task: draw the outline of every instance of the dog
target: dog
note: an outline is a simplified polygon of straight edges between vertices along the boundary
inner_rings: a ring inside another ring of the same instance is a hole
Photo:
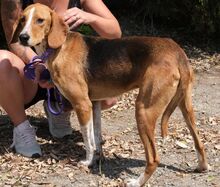
[[[54,49],[54,51],[49,57],[47,61],[47,65],[54,83],[64,97],[68,99],[74,107],[79,121],[86,150],[86,159],[81,163],[89,166],[102,154],[101,119],[101,112],[100,101],[108,98],[117,96],[130,90],[138,88],[139,90],[135,105],[135,113],[137,124],[139,134],[144,146],[146,159],[146,167],[144,172],[136,179],[131,180],[124,185],[131,187],[143,186],[155,171],[159,163],[159,156],[156,149],[155,142],[155,127],[158,117],[162,114],[162,136],[166,138],[167,134],[168,119],[178,105],[181,110],[195,143],[195,147],[198,154],[198,165],[197,170],[201,172],[208,170],[208,166],[207,159],[203,143],[200,141],[196,127],[191,95],[193,79],[193,72],[186,55],[181,47],[171,39],[167,38],[137,36],[133,36],[110,40],[99,37],[89,36],[85,36],[76,32],[69,32],[68,27],[60,17],[56,13],[46,6],[39,4],[35,4],[26,8],[23,13],[16,31],[13,38],[19,38],[21,44],[27,46],[34,47],[40,54],[48,48]]]

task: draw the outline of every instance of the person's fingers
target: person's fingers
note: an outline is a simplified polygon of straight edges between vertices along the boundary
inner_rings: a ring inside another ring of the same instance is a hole
[[[65,23],[69,25],[71,30],[72,29],[78,27],[79,25],[83,23],[88,24],[90,18],[88,17],[91,16],[87,13],[79,9],[73,9],[71,12],[71,9],[66,12],[68,13],[65,13],[64,18]]]
[[[65,13],[63,17],[64,19],[64,21],[66,21],[72,17],[76,16],[79,12],[79,10],[75,8],[70,8],[72,9],[68,9]]]
[[[78,20],[70,26],[70,30],[77,28],[79,26],[84,23],[83,19],[80,19]]]
[[[70,25],[72,23],[76,22],[79,18],[79,16],[71,16],[73,17],[68,17],[70,18],[65,21],[66,23],[66,24]]]
[[[55,86],[52,82],[44,80],[40,81],[39,82],[40,87],[45,88],[51,88]]]
[[[40,76],[42,72],[45,68],[45,66],[40,64],[37,64],[35,67],[35,80],[33,81],[38,82],[39,82],[40,78]]]

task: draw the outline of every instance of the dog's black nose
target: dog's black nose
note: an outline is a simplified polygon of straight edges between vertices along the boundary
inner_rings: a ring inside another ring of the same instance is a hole
[[[19,41],[20,39],[21,44],[26,45],[28,44],[28,41],[30,37],[28,34],[20,34],[19,37]]]

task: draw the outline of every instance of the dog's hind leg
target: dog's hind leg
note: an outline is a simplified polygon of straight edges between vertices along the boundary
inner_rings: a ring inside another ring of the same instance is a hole
[[[192,83],[190,83],[186,89],[184,91],[184,97],[181,101],[179,105],[180,108],[184,117],[191,134],[194,140],[195,146],[197,152],[198,158],[198,166],[196,170],[200,172],[208,170],[209,168],[204,147],[204,146],[199,137],[196,126],[195,121],[194,113],[192,105],[191,91],[192,89]]]
[[[93,122],[94,130],[95,146],[94,144],[95,150],[95,158],[93,159],[98,160],[103,156],[102,153],[102,142],[101,125],[101,102],[99,101],[94,101],[92,102],[93,106]]]
[[[159,77],[157,72],[152,73],[145,76],[152,80],[147,80],[143,83],[144,85],[140,87],[138,96],[136,102],[136,115],[137,123],[139,134],[144,146],[146,159],[146,165],[145,172],[141,174],[137,180],[131,180],[125,185],[128,187],[138,187],[144,185],[148,179],[149,179],[156,169],[159,163],[159,156],[156,149],[155,140],[155,133],[154,135],[155,130],[156,122],[158,118],[165,109],[171,100],[174,96],[176,92],[178,83],[179,80],[172,79],[172,72],[170,76],[165,71],[163,75],[161,72]],[[167,76],[167,80],[163,78]]]
[[[127,185],[127,187],[137,187],[141,186],[146,183],[146,182],[150,177],[156,169],[159,163],[159,158],[158,154],[156,150],[155,143],[154,131],[155,131],[156,120],[158,116],[158,114],[154,113],[150,108],[146,110],[143,105],[141,108],[141,103],[137,103],[136,105],[140,105],[137,107],[136,114],[137,122],[138,126],[138,130],[140,135],[140,137],[144,145],[146,159],[147,161],[145,172],[142,174],[140,176],[137,180],[131,180]]]
[[[178,105],[180,101],[183,96],[182,92],[179,90],[178,89],[175,95],[170,102],[166,108],[166,109],[163,114],[161,120],[161,135],[164,141],[166,141],[166,140],[168,136],[168,121],[171,115],[174,111]]]

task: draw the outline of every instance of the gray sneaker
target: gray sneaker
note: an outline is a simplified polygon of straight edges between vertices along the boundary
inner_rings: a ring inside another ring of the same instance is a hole
[[[25,122],[19,125],[13,129],[13,145],[12,143],[11,147],[15,148],[16,152],[24,156],[29,157],[36,158],[41,156],[42,155],[40,147],[36,140],[36,133],[34,127],[31,126],[29,122],[30,121],[25,121]]]
[[[72,134],[72,130],[70,120],[71,112],[63,112],[59,115],[58,116],[54,115],[49,111],[48,106],[46,101],[45,100],[43,104],[45,112],[47,116],[49,125],[49,130],[52,136],[58,138],[63,138],[64,136]],[[56,104],[55,102],[51,102],[51,105],[54,105],[56,108]]]

